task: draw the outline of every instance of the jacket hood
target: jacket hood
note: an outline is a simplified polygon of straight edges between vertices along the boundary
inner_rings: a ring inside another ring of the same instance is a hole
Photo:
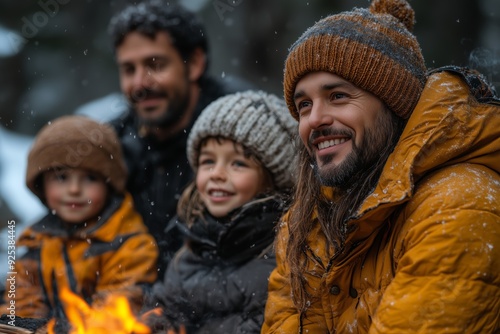
[[[392,214],[395,206],[412,198],[416,183],[428,173],[447,166],[462,163],[480,164],[500,173],[500,101],[487,90],[479,91],[470,86],[470,79],[458,72],[440,71],[430,75],[418,103],[409,120],[394,151],[389,157],[374,191],[364,202],[358,211],[357,218],[362,216],[370,223],[358,227],[356,239],[366,237]],[[472,78],[479,79],[476,73]]]

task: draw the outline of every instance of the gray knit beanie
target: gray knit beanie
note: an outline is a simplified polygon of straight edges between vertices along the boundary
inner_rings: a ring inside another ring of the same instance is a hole
[[[196,121],[189,135],[187,146],[187,154],[191,167],[196,171],[198,167],[198,160],[201,142],[208,137],[222,137],[230,139],[241,144],[255,153],[257,157],[267,169],[271,172],[274,183],[279,190],[291,187],[294,182],[294,168],[297,155],[294,144],[297,131],[297,124],[289,112],[283,100],[274,95],[259,91],[245,91],[227,95],[216,100],[206,107]]]

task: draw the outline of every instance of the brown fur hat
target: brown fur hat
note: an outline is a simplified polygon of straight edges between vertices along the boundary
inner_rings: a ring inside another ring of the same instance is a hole
[[[106,180],[117,193],[124,193],[127,174],[120,143],[114,131],[110,126],[98,123],[92,119],[82,116],[63,116],[44,126],[37,135],[29,153],[26,174],[26,186],[43,201],[44,197],[43,189],[38,181],[43,172],[56,168],[83,168],[97,173],[103,176]]]

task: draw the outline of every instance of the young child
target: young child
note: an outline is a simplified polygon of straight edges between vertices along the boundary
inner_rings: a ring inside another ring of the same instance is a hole
[[[267,294],[268,278],[275,265],[275,258],[272,248],[276,225],[285,207],[285,200],[293,183],[294,154],[293,149],[294,134],[296,126],[283,101],[273,95],[258,91],[247,91],[222,97],[207,106],[195,123],[189,136],[187,150],[189,162],[196,174],[195,179],[184,192],[178,204],[178,217],[174,222],[185,236],[185,245],[178,251],[168,267],[163,284],[154,285],[154,296],[159,305],[163,306],[171,330],[185,327],[187,333],[260,333]]]
[[[16,245],[17,249],[27,248],[27,253],[15,261],[15,302],[16,316],[34,318],[64,317],[64,311],[60,298],[60,291],[64,286],[90,303],[98,301],[110,293],[117,293],[129,297],[136,311],[141,307],[142,288],[153,283],[156,278],[157,245],[133,207],[131,196],[125,192],[126,171],[119,142],[113,130],[109,127],[82,116],[64,116],[45,126],[36,137],[28,157],[26,183],[30,190],[47,206],[49,213],[21,234]],[[4,298],[7,303],[0,312],[4,313],[12,298],[5,294]]]

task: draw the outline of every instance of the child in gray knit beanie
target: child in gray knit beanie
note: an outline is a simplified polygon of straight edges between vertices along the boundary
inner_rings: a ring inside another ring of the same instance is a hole
[[[155,302],[163,307],[168,324],[167,329],[183,327],[190,333],[260,333],[267,294],[268,278],[276,263],[272,247],[275,235],[275,227],[286,207],[286,197],[294,183],[295,150],[294,145],[297,124],[289,113],[284,101],[274,95],[259,91],[247,91],[224,96],[207,106],[195,123],[189,135],[187,151],[189,162],[196,174],[195,179],[182,195],[178,207],[178,215],[169,226],[173,231],[173,224],[185,237],[185,244],[177,253],[167,269],[163,284],[156,285],[154,291]]]

